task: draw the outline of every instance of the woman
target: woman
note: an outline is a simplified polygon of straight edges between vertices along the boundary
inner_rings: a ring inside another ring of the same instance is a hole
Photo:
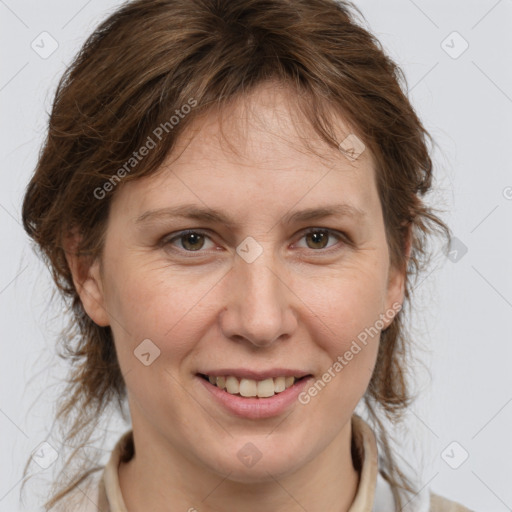
[[[429,137],[400,87],[400,71],[370,34],[355,22],[353,5],[324,0],[288,1],[140,0],[123,5],[93,33],[59,84],[50,120],[48,137],[23,203],[24,228],[40,247],[75,315],[65,342],[75,366],[57,416],[67,425],[66,444],[85,445],[109,403],[129,406],[131,426],[114,448],[107,465],[70,476],[65,470],[45,510],[160,511],[175,510],[310,511],[469,510],[434,494],[420,493],[396,463],[381,419],[398,420],[411,401],[406,372],[408,345],[403,325],[403,304],[409,299],[410,279],[423,268],[426,239],[437,231],[449,236],[449,229],[420,199],[431,187],[432,164],[426,142]],[[368,421],[353,412],[360,401],[367,405]]]

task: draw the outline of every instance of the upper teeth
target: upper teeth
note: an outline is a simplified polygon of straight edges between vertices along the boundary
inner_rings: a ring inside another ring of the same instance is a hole
[[[208,376],[209,382],[221,389],[225,389],[229,394],[239,394],[244,397],[269,397],[281,392],[293,385],[296,379],[295,377],[291,376],[286,377],[282,376],[274,378],[269,378],[259,381],[244,378],[240,379],[234,376],[222,376],[216,377]]]

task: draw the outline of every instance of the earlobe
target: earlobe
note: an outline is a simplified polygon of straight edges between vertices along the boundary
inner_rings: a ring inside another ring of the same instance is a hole
[[[68,263],[73,279],[74,286],[81,300],[84,309],[88,316],[99,326],[106,326],[110,325],[108,314],[104,307],[105,300],[102,279],[100,271],[100,262],[98,258],[93,263],[88,262],[82,257],[76,254],[76,239],[65,250],[66,259]]]
[[[110,325],[108,314],[104,306],[105,300],[102,281],[99,269],[99,260],[95,260],[93,264],[89,268],[88,275],[82,285],[82,289],[80,295],[84,308],[89,316],[97,325],[104,326]]]

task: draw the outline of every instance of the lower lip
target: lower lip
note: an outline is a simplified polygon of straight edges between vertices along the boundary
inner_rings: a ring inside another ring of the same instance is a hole
[[[309,376],[298,381],[284,391],[267,398],[251,397],[243,397],[231,394],[219,388],[200,376],[195,376],[212,396],[215,401],[231,413],[239,417],[250,419],[258,419],[269,418],[281,414],[294,403],[298,403],[298,396],[313,377]]]

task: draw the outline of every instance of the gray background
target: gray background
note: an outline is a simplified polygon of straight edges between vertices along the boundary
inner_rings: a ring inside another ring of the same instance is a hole
[[[439,255],[414,290],[418,309],[411,320],[424,364],[413,367],[420,396],[406,416],[409,437],[400,436],[398,450],[415,466],[423,466],[422,484],[475,510],[485,512],[512,510],[512,443],[509,439],[512,425],[512,349],[510,323],[512,316],[512,169],[510,151],[512,140],[512,0],[450,1],[366,0],[357,2],[376,36],[406,73],[411,101],[435,140],[436,191],[429,198],[430,203],[446,212],[442,215],[457,237],[450,260]],[[48,304],[53,286],[45,266],[36,258],[20,225],[20,207],[24,189],[35,166],[57,80],[91,31],[120,1],[30,1],[0,0],[0,108],[1,116],[0,223],[2,246],[0,253],[0,320],[2,355],[0,362],[0,455],[0,511],[23,510],[18,502],[22,467],[34,449],[45,440],[55,445],[59,438],[52,434],[54,405],[67,366],[54,355],[55,338],[63,322],[58,301]],[[28,485],[27,510],[37,510],[36,489],[42,490],[58,464],[53,464]],[[113,418],[102,450],[104,457],[127,425]],[[40,55],[54,44],[59,45],[51,55]]]

